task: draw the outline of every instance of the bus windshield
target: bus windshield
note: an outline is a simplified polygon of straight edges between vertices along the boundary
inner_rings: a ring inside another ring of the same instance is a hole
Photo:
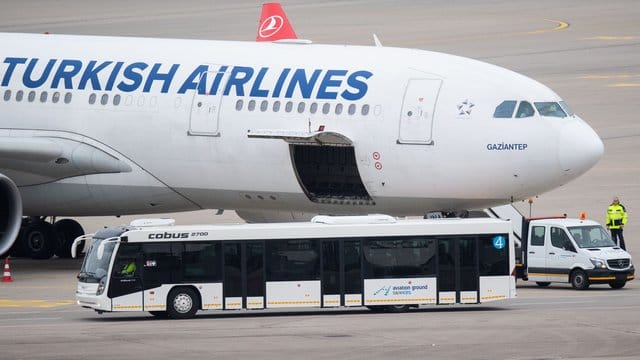
[[[87,253],[82,266],[80,274],[78,275],[78,279],[83,282],[92,283],[99,283],[102,278],[106,277],[111,259],[116,243],[113,241],[107,241],[107,239],[95,239]]]
[[[569,232],[577,244],[581,248],[610,247],[616,246],[607,233],[600,225],[593,225],[589,226],[580,226],[568,227]]]

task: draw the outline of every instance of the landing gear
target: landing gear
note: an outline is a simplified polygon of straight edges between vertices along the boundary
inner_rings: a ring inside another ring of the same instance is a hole
[[[84,230],[79,223],[71,219],[65,219],[58,221],[53,224],[47,221],[45,217],[30,217],[24,218],[18,238],[12,252],[14,255],[30,257],[34,259],[49,259],[55,254],[62,258],[69,258],[71,255],[71,245],[76,237],[84,234]]]

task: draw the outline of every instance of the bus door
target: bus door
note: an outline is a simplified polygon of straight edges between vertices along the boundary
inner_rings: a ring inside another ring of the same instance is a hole
[[[322,307],[350,306],[362,306],[362,290],[361,249],[361,239],[348,239],[346,240],[324,240],[322,243]]]
[[[438,303],[441,304],[466,302],[473,303],[478,302],[478,286],[479,282],[477,242],[475,238],[461,238],[444,238],[438,239]]]
[[[112,271],[110,282],[107,295],[112,299],[112,311],[139,311],[143,310],[143,285],[141,275],[142,267],[140,253],[140,246],[136,244],[120,243]]]
[[[224,243],[224,283],[223,287],[224,305],[224,309],[260,309],[264,308],[265,277],[264,260],[264,243],[261,241],[229,241]]]

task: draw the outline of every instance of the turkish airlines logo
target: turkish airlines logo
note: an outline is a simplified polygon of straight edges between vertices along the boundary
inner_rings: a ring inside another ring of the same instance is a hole
[[[282,17],[278,15],[272,15],[264,20],[261,25],[259,29],[259,36],[262,38],[268,38],[274,35],[281,29],[284,24],[284,21]]]

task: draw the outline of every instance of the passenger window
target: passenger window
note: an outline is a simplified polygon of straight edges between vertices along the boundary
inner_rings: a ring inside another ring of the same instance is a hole
[[[337,103],[335,109],[335,113],[336,115],[340,115],[342,112],[343,108],[343,104],[339,103]]]
[[[56,91],[52,95],[52,102],[54,103],[58,103],[60,98],[60,93]]]
[[[28,95],[28,100],[29,102],[33,102],[35,99],[36,95],[35,91],[30,91]]]
[[[20,90],[16,92],[16,95],[15,100],[19,102],[22,101],[23,97],[23,93],[24,94],[22,90]]]
[[[244,100],[241,99],[237,100],[236,105],[235,107],[237,111],[238,111],[242,110],[243,106],[243,101]]]
[[[571,242],[567,234],[562,228],[552,227],[550,232],[551,242],[552,246],[569,251],[576,252],[576,251]]]
[[[273,104],[273,112],[278,112],[280,108],[280,104],[281,105],[280,101],[275,101]]]
[[[64,101],[65,104],[69,104],[71,102],[72,98],[72,93],[69,92],[65,94]]]
[[[108,94],[104,94],[101,97],[101,101],[99,102],[103,105],[106,105],[108,102]]]
[[[317,112],[318,104],[314,102],[310,106],[310,113],[315,114]]]
[[[348,114],[350,115],[354,115],[356,111],[356,105],[354,104],[350,104],[348,108]]]
[[[370,108],[371,107],[367,104],[366,104],[364,105],[363,105],[361,110],[361,114],[365,116],[369,114]]]
[[[267,100],[264,100],[261,102],[260,109],[263,113],[264,112],[267,110],[268,106],[268,102]]]
[[[248,103],[248,110],[250,111],[254,111],[255,109],[256,104],[255,100],[250,100]]]
[[[121,95],[115,95],[113,98],[113,104],[114,106],[118,106],[120,103],[121,99]]]
[[[89,104],[95,104],[96,98],[96,94],[94,93],[92,93],[89,98]]]
[[[303,113],[305,109],[305,104],[304,102],[300,102],[298,105],[297,110],[298,113]]]
[[[43,91],[40,96],[40,102],[42,102],[42,103],[46,102],[48,97],[48,93],[45,91]]]
[[[285,111],[287,112],[291,112],[293,107],[293,103],[290,101],[286,103],[285,107]]]
[[[322,110],[323,114],[328,114],[330,111],[330,105],[329,103],[325,103],[324,105],[323,103],[323,107]]]
[[[532,226],[531,241],[531,245],[534,246],[544,246],[545,231],[545,227],[543,226],[534,226],[533,228]]]
[[[534,104],[538,112],[541,116],[558,117],[563,118],[567,116],[558,103],[554,102],[535,102]]]
[[[5,101],[9,101],[11,97],[11,90],[6,90],[4,94],[4,99]]]
[[[534,116],[535,112],[532,105],[529,102],[525,101],[521,101],[517,111],[516,118],[522,118]]]
[[[496,118],[511,118],[515,109],[517,102],[518,101],[512,100],[508,100],[504,101],[496,107],[493,117]]]

